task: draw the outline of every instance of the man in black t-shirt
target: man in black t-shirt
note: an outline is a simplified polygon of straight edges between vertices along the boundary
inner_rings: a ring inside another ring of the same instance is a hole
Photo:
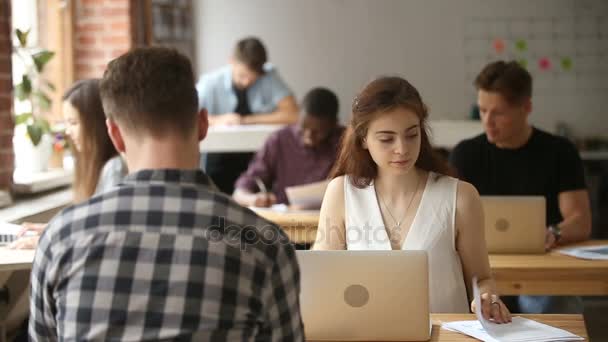
[[[585,184],[582,162],[574,145],[566,139],[553,135],[531,126],[528,121],[532,106],[532,80],[530,74],[516,62],[508,62],[499,61],[487,65],[476,78],[475,83],[478,93],[478,104],[485,133],[471,139],[463,141],[456,146],[450,156],[450,162],[458,171],[460,178],[475,185],[481,195],[541,195],[546,197],[546,216],[547,224],[546,249],[549,250],[559,244],[566,244],[588,239],[591,229],[591,214],[588,194]]]

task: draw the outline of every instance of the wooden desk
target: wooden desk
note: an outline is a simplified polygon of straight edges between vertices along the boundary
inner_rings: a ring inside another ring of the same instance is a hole
[[[0,247],[0,272],[5,272],[21,270],[27,270],[31,269],[33,260],[34,258],[35,250],[15,250],[9,249],[5,247]],[[0,285],[2,284],[0,281]]]
[[[291,241],[300,244],[311,244],[315,241],[319,217],[319,211],[313,210],[308,211],[282,212],[264,209],[253,209],[260,216],[280,226],[287,234],[290,237]]]
[[[470,314],[432,314],[431,317],[433,322],[432,333],[430,341],[435,342],[452,342],[479,341],[475,339],[462,334],[441,329],[441,323],[444,322],[466,320],[472,320],[476,319],[474,315]],[[580,336],[587,338],[586,332],[582,316],[580,315],[520,315],[522,316],[531,319],[559,328],[563,329]]]
[[[490,255],[490,263],[500,294],[552,295],[608,295],[608,261],[588,260],[579,259],[561,254],[555,251],[541,255]],[[568,246],[608,245],[608,240],[596,240]]]
[[[34,250],[12,250],[5,247],[0,247],[0,289],[8,288],[9,294],[9,303],[0,303],[0,341],[4,341],[7,337],[3,335],[7,331],[11,331],[18,327],[28,315],[29,307],[29,286],[30,272],[35,252]]]
[[[608,295],[608,261],[588,260],[579,259],[561,254],[555,251],[546,254],[536,255],[489,255],[491,267],[500,293],[504,295],[518,295],[522,294],[531,295]],[[274,211],[259,210],[258,214],[282,227],[294,242],[304,244],[312,244],[315,240],[318,221],[318,213],[313,212],[298,214],[272,212]],[[596,240],[568,246],[608,245],[608,240]]]
[[[0,247],[0,287],[4,285],[11,275],[29,279],[29,274],[34,256],[34,250],[10,250],[4,247]],[[431,341],[454,342],[476,340],[463,335],[445,330],[441,330],[440,323],[444,322],[460,320],[470,320],[475,319],[474,315],[466,314],[432,314],[433,324],[433,328]],[[586,337],[586,333],[581,315],[522,315],[525,317],[532,319],[560,328],[564,329],[581,336]],[[7,310],[0,310],[4,311],[5,317],[0,317],[0,323],[7,322],[9,318],[15,318],[17,323],[23,316],[23,312],[19,315],[14,311],[22,311],[24,310],[9,310],[19,308],[23,309],[27,312],[27,304],[28,300],[27,291],[28,287],[23,285],[23,279],[19,279],[21,292],[11,302]],[[312,220],[310,214],[302,213],[300,217],[295,219],[295,225],[304,224],[308,220]],[[509,264],[509,259],[503,259],[506,257],[529,257],[527,256],[497,256],[499,264],[504,263]],[[562,287],[554,282],[550,282],[553,287]],[[16,286],[11,286],[11,291],[17,290]],[[608,266],[602,271],[608,273]],[[604,281],[608,281],[608,277],[604,276]],[[522,287],[524,291],[529,287]],[[547,255],[553,257],[553,253]],[[561,255],[555,256],[561,258]]]

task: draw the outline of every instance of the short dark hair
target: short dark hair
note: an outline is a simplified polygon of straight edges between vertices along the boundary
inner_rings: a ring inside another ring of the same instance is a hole
[[[335,93],[326,88],[318,87],[310,90],[304,97],[302,101],[302,106],[305,114],[331,121],[337,121],[339,105],[338,99]]]
[[[169,129],[182,133],[190,133],[194,129],[198,110],[198,99],[192,67],[188,58],[174,49],[158,47],[145,47],[132,50],[111,61],[108,65],[100,84],[100,91],[104,109],[108,117],[123,125],[128,129],[139,133],[143,131],[156,136],[163,135]]]
[[[260,74],[264,73],[264,65],[267,61],[267,52],[262,42],[257,37],[247,37],[237,42],[234,53],[234,58],[239,62],[243,63],[250,69]]]
[[[501,61],[496,61],[485,66],[476,78],[474,84],[478,90],[482,90],[490,92],[496,92],[500,94],[511,104],[518,104],[532,96],[532,78],[529,72],[518,63],[514,61],[509,62]]]

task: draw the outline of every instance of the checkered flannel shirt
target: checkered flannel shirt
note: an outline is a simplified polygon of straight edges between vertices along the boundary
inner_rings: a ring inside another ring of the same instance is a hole
[[[298,341],[304,339],[299,303],[299,271],[293,247],[285,234],[276,226],[233,202],[229,197],[212,190],[208,177],[202,171],[162,170],[145,170],[130,175],[116,188],[63,211],[52,220],[40,240],[32,269],[29,334],[34,341],[59,340],[118,340],[122,341],[165,340],[229,340]]]

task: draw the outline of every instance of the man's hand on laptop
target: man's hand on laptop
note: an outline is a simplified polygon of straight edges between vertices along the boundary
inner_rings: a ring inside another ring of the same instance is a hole
[[[511,322],[511,315],[508,309],[505,305],[496,294],[491,294],[486,292],[481,294],[481,308],[483,317],[494,322],[499,324]],[[474,299],[471,304],[471,309],[474,313],[478,309]]]

